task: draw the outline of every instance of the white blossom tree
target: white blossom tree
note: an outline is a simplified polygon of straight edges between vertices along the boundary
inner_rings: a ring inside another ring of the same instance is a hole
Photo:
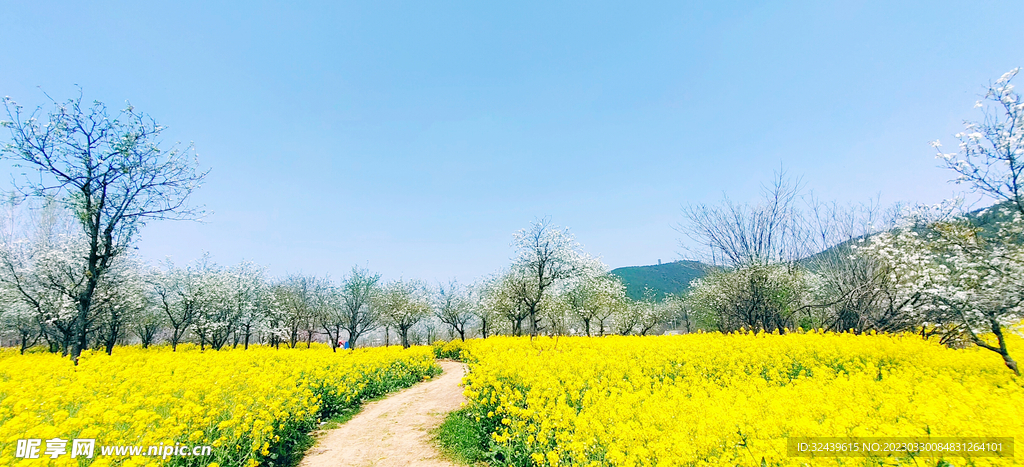
[[[195,333],[201,345],[205,346],[215,329],[222,326],[210,310],[216,306],[221,306],[217,302],[221,291],[217,290],[219,278],[219,266],[213,263],[208,254],[182,268],[176,267],[170,260],[166,260],[162,268],[151,271],[146,278],[153,301],[165,316],[171,332],[169,339],[173,352],[179,343],[185,341],[190,333]]]
[[[608,274],[587,276],[578,281],[570,288],[558,296],[559,305],[582,326],[583,333],[587,336],[602,335],[612,316],[625,310],[628,300],[625,292],[625,288],[620,279]]]
[[[640,300],[631,300],[627,298],[624,303],[616,307],[611,325],[617,334],[624,335],[634,334],[639,335],[648,335],[660,326],[668,322],[671,309],[666,303],[660,302],[655,299],[655,291],[646,287]]]
[[[384,320],[399,333],[403,347],[409,348],[410,344],[410,331],[414,326],[430,316],[432,311],[427,294],[425,285],[416,281],[408,281],[396,280],[384,285],[374,299],[374,304],[380,311]]]
[[[687,333],[694,332],[697,328],[692,306],[686,299],[685,294],[666,294],[661,302],[665,308],[666,318],[672,330],[678,330]]]
[[[15,335],[19,343],[20,353],[24,354],[27,349],[37,344],[43,337],[43,330],[40,324],[37,312],[22,300],[20,296],[14,294],[7,288],[0,290],[0,298],[7,307],[0,316],[0,324],[5,332],[10,332]]]
[[[1006,343],[1006,327],[1024,318],[1024,245],[1021,241],[1024,225],[1021,214],[1008,207],[1003,207],[1007,220],[999,222],[993,239],[980,235],[981,230],[964,217],[928,223],[926,228],[912,225],[874,237],[863,252],[891,265],[893,280],[897,282],[906,310],[921,324],[923,334],[940,334],[945,343],[954,343],[961,338],[998,354],[1009,369],[1019,374],[1018,363],[1010,356]]]
[[[339,290],[342,318],[342,327],[348,332],[348,339],[351,348],[355,348],[359,337],[375,329],[380,325],[381,317],[381,311],[373,302],[380,289],[380,275],[370,273],[368,269],[354,266],[350,274],[343,279]]]
[[[463,286],[454,280],[450,280],[448,284],[438,284],[433,294],[433,304],[435,316],[445,325],[451,329],[453,335],[457,335],[461,340],[465,340],[469,325],[476,315],[474,312],[475,292],[473,288]]]
[[[189,304],[179,287],[184,285],[182,276],[187,273],[176,268],[168,258],[161,267],[153,267],[146,273],[145,278],[154,306],[169,328],[170,334],[168,340],[172,347],[172,351],[176,351],[177,345],[183,341],[195,318],[195,308]]]
[[[250,261],[243,261],[227,270],[227,296],[225,301],[231,309],[231,315],[234,319],[233,331],[235,338],[235,347],[241,340],[244,349],[248,349],[250,342],[265,320],[265,312],[270,305],[269,288],[266,278],[266,269]]]
[[[128,251],[139,229],[150,219],[194,219],[200,214],[185,204],[206,174],[196,171],[187,151],[160,148],[159,139],[164,128],[129,105],[116,115],[111,115],[104,104],[97,102],[84,106],[80,97],[65,102],[53,102],[54,107],[41,122],[42,108],[29,113],[7,96],[3,100],[8,119],[0,123],[10,130],[10,141],[0,146],[0,156],[38,173],[39,177],[26,177],[17,185],[24,194],[51,198],[60,202],[74,213],[85,239],[84,267],[75,271],[74,283],[79,283],[70,356],[76,363],[86,340],[94,296],[104,276],[118,257]]]
[[[898,271],[906,272],[901,281],[905,293],[917,294],[928,299],[920,308],[927,323],[951,336],[962,336],[978,346],[998,353],[1008,368],[1019,374],[1018,365],[1006,349],[1005,328],[1022,318],[1022,301],[1024,297],[1024,253],[1021,234],[1024,226],[1024,101],[1011,82],[1019,72],[1019,68],[1007,72],[989,86],[983,98],[974,105],[984,113],[981,121],[964,121],[964,131],[954,135],[959,142],[957,153],[943,153],[938,139],[931,144],[946,167],[958,174],[954,182],[966,184],[975,192],[984,194],[1000,202],[995,208],[995,220],[984,230],[975,223],[978,217],[964,216],[925,222],[924,228],[904,228],[896,233],[877,236],[868,252],[889,262]]]
[[[551,224],[547,218],[534,222],[529,229],[522,229],[515,234],[512,244],[516,251],[507,284],[512,290],[514,301],[521,303],[527,316],[530,334],[535,337],[541,329],[542,304],[549,299],[553,292],[566,288],[571,282],[588,275],[598,274],[606,269],[600,261],[584,253],[581,246],[567,229],[561,229]]]
[[[1024,214],[1024,101],[1011,82],[1021,69],[1016,68],[1003,75],[988,87],[983,100],[978,100],[974,107],[982,109],[983,117],[982,121],[964,121],[964,131],[954,135],[959,142],[957,153],[943,153],[938,139],[930,144],[937,150],[936,158],[942,160],[945,166],[958,174],[953,182],[969,185],[972,190],[989,196],[998,201],[1006,201],[1018,212]]]
[[[524,322],[529,318],[529,309],[517,293],[526,286],[520,284],[526,281],[521,271],[509,270],[494,275],[482,281],[477,315],[482,321],[481,334],[485,337],[490,334],[496,334],[498,320],[502,319],[508,323],[507,332],[514,336],[522,335]],[[487,316],[493,319],[487,320]]]
[[[342,302],[339,289],[328,277],[324,279],[316,293],[316,309],[315,314],[318,325],[325,332],[332,347],[332,351],[336,352],[341,343],[342,335],[346,321],[346,312]]]
[[[283,281],[276,281],[269,286],[268,302],[264,311],[264,331],[268,344],[278,348],[282,342],[288,342],[290,337],[289,320],[290,307],[287,305],[290,299],[291,292],[287,286]]]
[[[311,346],[317,315],[320,310],[320,301],[321,289],[325,286],[324,281],[314,276],[300,275],[291,275],[282,282],[282,288],[279,294],[280,304],[283,308],[283,324],[287,334],[286,340],[291,348],[295,348],[298,342],[305,337],[307,347]]]
[[[158,304],[149,299],[151,295],[145,291],[147,306],[139,311],[134,322],[130,323],[132,330],[144,349],[156,343],[157,337],[166,326],[166,318]],[[150,284],[146,283],[147,288]]]
[[[131,255],[125,254],[117,258],[94,295],[93,300],[93,307],[97,312],[99,322],[96,330],[98,343],[103,345],[108,355],[112,353],[115,345],[125,343],[134,324],[140,320],[142,314],[150,305],[144,291],[145,287],[138,260]]]
[[[773,331],[782,331],[795,328],[799,323],[799,311],[805,309],[809,297],[808,276],[801,268],[783,264],[768,265],[753,265],[730,270],[715,270],[692,283],[687,297],[698,317],[698,321],[704,327],[711,327],[723,332],[729,332],[741,329]]]
[[[470,309],[473,316],[479,324],[481,337],[485,339],[491,335],[495,334],[496,326],[501,318],[498,304],[493,303],[494,299],[493,292],[491,288],[492,282],[491,278],[486,278],[477,282],[470,287],[472,291],[473,300],[473,304]]]
[[[76,303],[86,285],[80,273],[87,267],[85,261],[87,246],[86,239],[75,226],[72,215],[60,204],[48,199],[37,205],[21,199],[23,204],[14,202],[12,197],[0,246],[0,283],[6,288],[7,296],[20,302],[15,308],[20,316],[12,322],[26,331],[26,313],[32,310],[43,337],[49,342],[52,350],[59,350],[66,355],[77,345],[87,347],[90,337],[98,345],[104,345],[108,353],[112,351],[114,344],[124,339],[136,313],[145,307],[137,261],[129,254],[123,254],[110,263],[105,278],[97,284],[92,300],[92,308],[85,321],[85,335],[76,334],[77,310]]]
[[[23,344],[34,333],[29,329],[34,321],[39,336],[45,338],[52,350],[59,350],[66,355],[70,350],[74,336],[76,312],[74,304],[75,283],[64,280],[63,271],[69,270],[74,271],[76,267],[75,254],[81,243],[75,235],[53,230],[50,226],[41,225],[31,229],[32,233],[7,231],[3,243],[0,247],[0,277],[9,308],[5,312],[11,324],[15,326],[22,337]],[[89,323],[96,323],[96,311],[89,314]]]

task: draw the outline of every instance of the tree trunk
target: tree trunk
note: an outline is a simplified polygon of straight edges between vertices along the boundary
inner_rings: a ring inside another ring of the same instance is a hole
[[[401,337],[403,348],[408,348],[410,347],[408,338],[408,334],[409,328],[407,327],[400,327],[399,330]]]
[[[1009,355],[1006,345],[1005,337],[1002,331],[1002,326],[995,317],[990,315],[989,320],[991,328],[997,339],[998,347],[992,346],[986,343],[980,338],[973,333],[973,331],[969,331],[976,345],[983,348],[990,350],[999,354],[1003,359],[1006,366],[1018,376],[1020,376],[1020,373],[1017,362]]]
[[[29,339],[30,331],[21,330],[20,333],[21,338],[20,353],[23,355],[28,348],[34,345],[39,341],[40,335],[36,334],[35,338],[30,344]]]
[[[1001,324],[993,317],[990,321],[993,333],[996,335],[999,346],[998,352],[1002,357],[1006,366],[1018,376],[1020,376],[1020,373],[1017,362],[1009,355],[1006,344],[1005,337],[1003,333]]]
[[[537,325],[538,321],[537,312],[537,306],[529,306],[529,338],[531,339],[537,337]]]
[[[79,294],[77,315],[74,324],[74,336],[70,353],[70,357],[77,367],[78,361],[85,344],[86,321],[91,305],[91,300],[97,284],[98,279],[94,271],[95,267],[91,264],[87,276],[88,278],[85,289]],[[96,261],[91,258],[91,262]]]

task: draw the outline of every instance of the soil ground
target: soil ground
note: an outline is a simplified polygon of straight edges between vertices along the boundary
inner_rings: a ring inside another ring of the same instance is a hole
[[[462,362],[438,361],[444,372],[433,379],[403,390],[384,399],[366,404],[361,411],[350,420],[337,428],[319,433],[317,444],[307,452],[299,467],[335,467],[342,466],[365,467],[417,466],[426,467],[455,467],[456,465],[442,458],[431,440],[431,430],[439,426],[448,412],[458,409],[464,400],[460,384],[466,370]]]

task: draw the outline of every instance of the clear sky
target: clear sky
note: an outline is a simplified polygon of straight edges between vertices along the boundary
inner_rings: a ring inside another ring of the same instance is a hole
[[[1018,1],[822,2],[306,2],[298,7],[282,2],[65,2],[0,0],[0,92],[29,107],[45,103],[44,91],[60,101],[78,93],[118,109],[126,99],[167,127],[166,143],[195,141],[201,166],[212,170],[193,200],[213,212],[204,223],[159,221],[144,228],[138,249],[145,258],[188,262],[208,250],[221,265],[248,259],[267,266],[274,275],[300,272],[340,276],[357,263],[390,277],[470,281],[509,264],[511,234],[540,216],[569,227],[586,249],[613,268],[679,259],[681,205],[719,200],[724,192],[740,201],[751,200],[781,165],[823,198],[858,202],[880,195],[883,202],[938,202],[957,191],[950,173],[938,167],[928,140],[951,140],[963,119],[980,117],[972,107],[987,83],[1024,62],[1023,3]]]

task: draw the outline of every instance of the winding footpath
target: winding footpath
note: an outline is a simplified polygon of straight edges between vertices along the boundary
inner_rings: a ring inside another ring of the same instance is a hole
[[[444,371],[439,376],[396,393],[384,399],[366,404],[360,413],[338,428],[326,431],[319,439],[316,445],[307,452],[299,467],[336,467],[341,466],[364,467],[416,466],[427,467],[457,467],[452,463],[442,458],[432,442],[430,431],[440,425],[447,413],[458,408],[465,399],[459,385],[466,370],[463,363],[445,361],[438,362]]]

